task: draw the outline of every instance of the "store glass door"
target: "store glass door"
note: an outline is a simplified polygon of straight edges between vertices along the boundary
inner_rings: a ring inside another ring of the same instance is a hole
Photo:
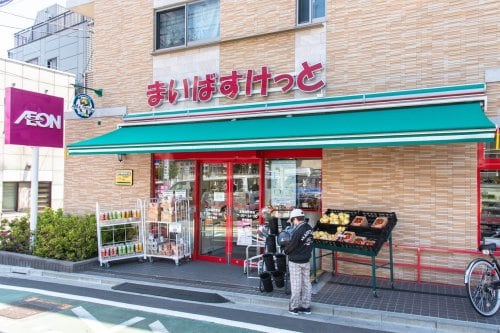
[[[259,179],[260,170],[258,162],[252,163],[249,162],[245,163],[232,163],[232,188],[233,190],[231,200],[232,212],[231,216],[232,224],[231,239],[230,243],[231,263],[239,265],[243,265],[246,255],[247,246],[252,244],[252,239],[257,229],[259,222],[260,197],[260,177]],[[251,251],[255,252],[255,247]]]
[[[252,232],[256,227],[258,223],[259,199],[260,195],[259,188],[259,163],[211,162],[202,162],[201,166],[200,187],[200,230],[198,246],[199,258],[217,262],[227,262],[235,264],[242,264],[246,256],[245,252],[248,245],[252,243]]]
[[[200,224],[199,255],[212,261],[223,262],[227,261],[226,251],[227,241],[226,228],[228,221],[227,217],[228,189],[228,167],[227,163],[201,163],[201,177],[200,188],[201,192],[200,199]]]

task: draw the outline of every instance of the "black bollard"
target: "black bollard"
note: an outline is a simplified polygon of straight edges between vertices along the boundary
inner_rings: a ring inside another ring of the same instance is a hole
[[[272,292],[273,290],[273,285],[271,275],[272,274],[268,272],[264,272],[260,274],[260,278],[261,286],[262,287],[263,287],[264,291],[268,292]],[[261,292],[262,290],[262,289],[261,287]]]

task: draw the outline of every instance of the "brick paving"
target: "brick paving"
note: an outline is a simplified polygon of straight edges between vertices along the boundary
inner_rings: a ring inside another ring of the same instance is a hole
[[[377,279],[377,293],[378,297],[374,297],[371,287],[371,277],[361,277],[345,275],[334,275],[326,271],[318,280],[319,284],[314,287],[313,304],[317,303],[390,312],[441,318],[461,321],[500,325],[500,312],[491,317],[484,317],[475,312],[467,298],[465,288],[461,286],[403,281],[395,281],[393,290],[390,281],[383,279]],[[243,267],[197,261],[182,263],[177,266],[172,261],[159,259],[154,262],[125,261],[113,263],[109,268],[95,267],[81,273],[128,279],[193,287],[277,298],[288,298],[284,288],[268,293],[259,291],[259,279],[250,279],[244,274]]]

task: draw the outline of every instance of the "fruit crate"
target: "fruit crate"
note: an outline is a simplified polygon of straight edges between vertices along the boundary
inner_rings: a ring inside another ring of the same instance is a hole
[[[357,210],[348,210],[336,209],[332,209],[328,208],[323,214],[330,215],[331,213],[338,214],[340,213],[349,214],[349,221],[353,221],[352,220],[355,216],[359,215],[359,211]]]
[[[386,240],[388,236],[397,223],[397,215],[393,212],[376,212],[360,211],[358,215],[361,216],[365,216],[368,222],[368,226],[364,227],[348,225],[346,230],[356,232],[354,233],[367,237],[377,237],[377,239],[380,234]],[[377,217],[387,217],[387,224],[382,228],[372,228],[371,226]]]

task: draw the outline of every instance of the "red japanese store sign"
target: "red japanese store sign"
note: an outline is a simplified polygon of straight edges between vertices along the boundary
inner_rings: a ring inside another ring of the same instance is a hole
[[[302,69],[297,75],[286,73],[273,75],[267,66],[262,66],[259,74],[252,70],[247,70],[244,74],[235,70],[230,74],[223,76],[218,76],[214,73],[206,74],[204,80],[198,76],[194,76],[192,82],[186,78],[182,80],[182,87],[177,88],[177,83],[175,79],[171,79],[167,85],[165,82],[156,81],[148,86],[147,94],[148,98],[148,103],[152,108],[161,105],[165,100],[174,105],[181,98],[198,102],[208,102],[218,94],[232,99],[236,99],[244,87],[244,96],[252,96],[254,92],[254,84],[260,84],[260,90],[259,95],[263,96],[267,96],[270,90],[277,87],[283,93],[287,93],[296,87],[303,92],[314,92],[323,88],[327,84],[322,80],[318,80],[316,74],[324,69],[321,63],[310,65],[306,62],[301,63]]]

